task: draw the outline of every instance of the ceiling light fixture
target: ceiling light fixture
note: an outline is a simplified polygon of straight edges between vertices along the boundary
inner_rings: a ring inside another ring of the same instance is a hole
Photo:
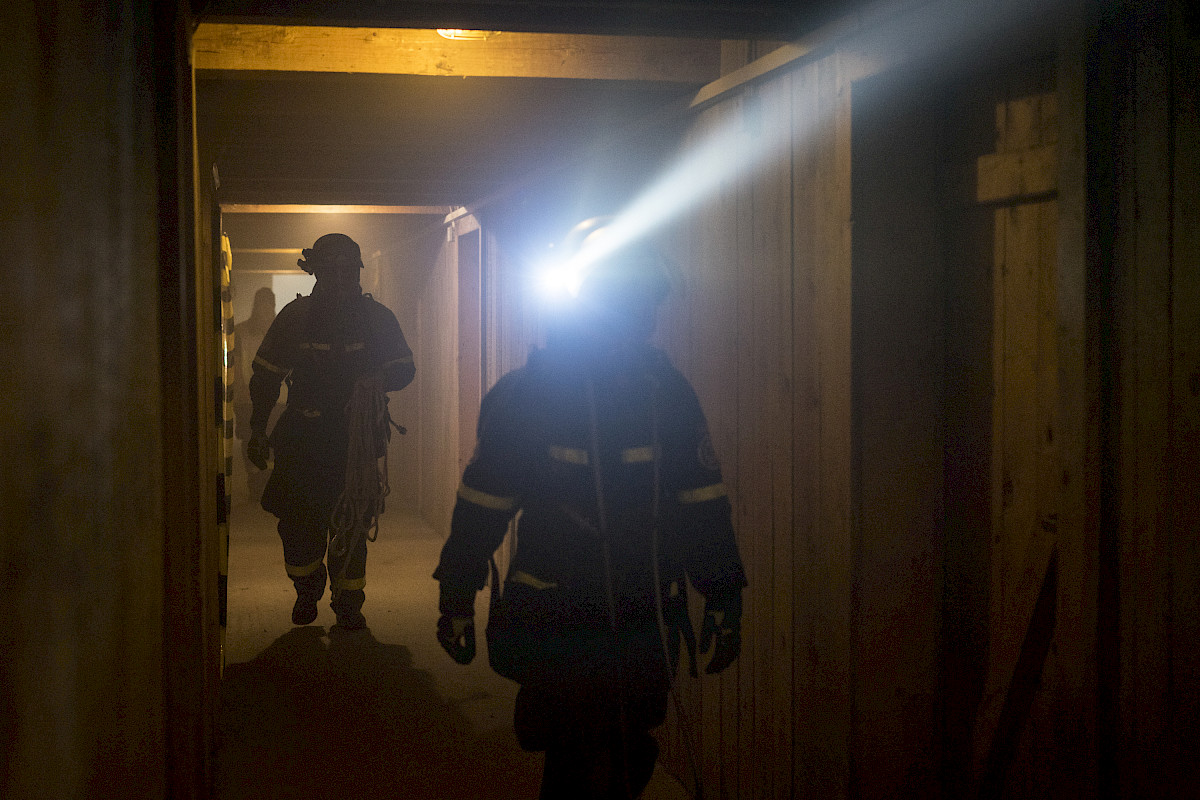
[[[452,40],[471,41],[484,41],[499,35],[501,31],[472,30],[468,29],[436,29],[437,34],[446,39]]]

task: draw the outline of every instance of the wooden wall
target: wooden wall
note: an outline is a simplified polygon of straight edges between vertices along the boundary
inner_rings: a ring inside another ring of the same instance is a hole
[[[389,412],[395,422],[406,429],[406,435],[394,434],[389,445],[388,459],[390,494],[387,503],[388,512],[403,511],[421,513],[426,470],[422,460],[425,435],[423,388],[445,384],[444,367],[437,362],[440,351],[430,349],[433,343],[423,341],[422,323],[431,314],[426,307],[432,300],[437,308],[450,307],[451,298],[437,299],[429,295],[428,285],[437,273],[445,238],[440,219],[430,216],[395,226],[391,242],[382,235],[382,251],[379,256],[379,283],[375,296],[395,313],[414,356],[416,376],[412,384],[401,392],[389,394]],[[443,341],[447,334],[442,331],[437,334]]]
[[[200,475],[199,428],[212,421],[211,385],[201,388],[197,374],[193,175],[187,34],[191,23],[186,3],[129,3],[120,9],[67,3],[13,5],[6,13],[14,31],[0,58],[7,76],[1,113],[8,142],[4,156],[3,230],[12,268],[0,332],[4,369],[0,564],[6,584],[0,606],[8,632],[0,667],[0,795],[7,797],[205,797],[214,705],[202,638],[206,575],[200,565]]]
[[[939,166],[944,148],[940,126],[943,112],[925,76],[880,74],[853,84],[851,116],[851,205],[853,215],[851,301],[853,592],[851,602],[853,709],[852,763],[868,766],[853,778],[862,796],[938,797],[940,755],[940,645],[946,528],[944,457],[947,433],[945,409],[953,380],[946,375],[948,297],[946,275],[952,255],[943,244],[943,201]]]
[[[392,397],[392,416],[409,431],[404,437],[394,437],[389,451],[392,480],[404,484],[401,495],[406,507],[421,515],[433,528],[446,536],[460,472],[458,464],[459,418],[458,341],[459,317],[457,240],[436,220],[430,220],[423,233],[388,254],[390,265],[383,301],[397,311],[416,362],[416,377],[410,386]]]
[[[764,166],[742,168],[673,231],[671,256],[681,269],[681,286],[667,307],[660,338],[696,387],[710,423],[735,510],[735,522],[750,584],[745,600],[743,657],[718,680],[681,681],[686,720],[672,711],[663,762],[690,784],[692,758],[698,761],[708,797],[846,797],[852,758],[852,585],[854,553],[851,538],[850,203],[847,77],[840,59],[834,55],[734,94],[698,115],[690,137],[695,144],[730,125],[752,124],[765,107],[771,121],[803,132]]]
[[[869,28],[746,85],[713,87],[716,98],[692,123],[692,144],[724,125],[753,125],[763,108],[786,107],[790,146],[763,166],[741,169],[678,225],[670,240],[685,277],[664,326],[663,341],[699,390],[725,464],[749,575],[743,659],[720,680],[681,684],[695,753],[684,747],[689,730],[676,715],[665,734],[664,761],[687,782],[696,756],[709,794],[728,797],[1098,796],[1121,784],[1120,796],[1167,796],[1195,773],[1181,753],[1197,742],[1195,658],[1179,650],[1177,609],[1195,609],[1195,503],[1180,496],[1194,481],[1194,388],[1195,286],[1178,253],[1195,253],[1184,169],[1195,168],[1195,101],[1185,79],[1195,43],[1164,5],[1109,23],[1126,36],[1100,57],[1127,60],[1114,85],[1129,77],[1133,97],[1112,89],[1107,152],[1086,145],[1085,102],[1097,86],[1088,82],[1088,22],[1075,5],[1056,10],[1050,38],[1005,39],[1013,57],[981,41],[931,42],[972,58],[930,60]],[[1104,201],[1089,203],[1085,148],[1093,157],[1117,156]],[[959,6],[938,6],[892,19],[898,29],[930,30],[933,17],[952,21]],[[1129,215],[1108,223],[1114,264],[1097,263],[1097,207]],[[907,105],[874,122],[872,103],[898,97]],[[1004,20],[1006,34],[1048,29],[1019,16]],[[969,106],[989,114],[980,143]],[[905,78],[938,97],[902,96]]]
[[[1200,491],[1196,491],[1200,470],[1200,378],[1200,228],[1195,215],[1200,204],[1200,146],[1200,16],[1194,6],[1174,4],[1170,10],[1168,48],[1172,116],[1164,145],[1170,174],[1170,203],[1161,211],[1169,216],[1170,244],[1169,276],[1170,406],[1166,433],[1171,443],[1166,490],[1161,498],[1170,535],[1163,554],[1170,564],[1169,679],[1170,692],[1161,730],[1167,735],[1161,762],[1151,766],[1168,774],[1167,790],[1181,792],[1200,784],[1200,765],[1193,756],[1200,741],[1200,646],[1200,582]],[[1190,8],[1190,17],[1181,16],[1184,8]]]
[[[1123,797],[1176,797],[1194,793],[1200,776],[1194,755],[1200,740],[1196,631],[1200,566],[1196,452],[1200,389],[1195,218],[1197,150],[1196,62],[1200,25],[1192,4],[1164,2],[1107,7],[1098,22],[1104,43],[1097,51],[1090,95],[1089,157],[1100,165],[1089,186],[1096,215],[1098,294],[1110,304],[1097,310],[1102,349],[1097,357],[1102,397],[1099,569],[1102,652],[1102,766]]]

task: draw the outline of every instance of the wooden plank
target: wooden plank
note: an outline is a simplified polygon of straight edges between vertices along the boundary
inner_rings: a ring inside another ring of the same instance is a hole
[[[676,291],[668,301],[658,339],[691,382],[705,410],[735,510],[735,525],[739,520],[738,397],[739,342],[738,303],[730,300],[738,296],[738,190],[734,179],[722,183],[668,239],[669,258],[680,266]],[[703,677],[699,680],[682,678],[679,688],[685,711],[672,717],[664,763],[691,788],[695,769],[699,768],[707,797],[737,797],[738,761],[747,755],[737,744],[741,706],[739,679],[749,670],[750,648],[748,644],[741,659],[718,679]],[[689,133],[690,143],[704,140],[727,123],[731,110],[722,106],[700,116]],[[693,594],[691,610],[695,626],[702,622],[703,600]],[[744,557],[747,550],[746,538],[758,532],[738,524],[737,531]]]
[[[1024,433],[1031,487],[1019,489],[1029,495],[1033,515],[1028,524],[1034,526],[1025,551],[1019,551],[1020,540],[1014,541],[1012,567],[1020,568],[1016,596],[1023,605],[1009,613],[1014,625],[1028,608],[1027,596],[1036,593],[1040,574],[1053,564],[1057,586],[1058,534],[1061,491],[1058,438],[1055,432],[1058,410],[1057,306],[1057,202],[1030,205],[1028,219],[1037,246],[1034,294],[1030,299],[1036,322],[1036,354],[1033,364],[1032,428]],[[1032,799],[1056,797],[1055,777],[1071,770],[1070,761],[1055,763],[1062,686],[1059,677],[1061,660],[1054,651],[1038,655],[1036,666],[1028,661],[1031,635],[1036,635],[1040,651],[1046,625],[1038,616],[1047,614],[1041,594],[1030,609],[1025,637],[1013,666],[990,747],[992,760],[986,766],[982,791],[1005,789],[1008,793]],[[1007,759],[1008,780],[1001,786],[996,785],[999,758]],[[1059,628],[1054,637],[1073,637],[1075,632]]]
[[[1200,268],[1200,228],[1194,222],[1193,210],[1200,207],[1200,188],[1194,176],[1200,175],[1200,97],[1194,89],[1200,85],[1200,41],[1190,36],[1178,17],[1173,22],[1174,86],[1190,88],[1173,93],[1173,217],[1171,311],[1173,356],[1171,396],[1174,406],[1168,507],[1172,509],[1171,530],[1171,626],[1170,679],[1172,688],[1167,759],[1173,766],[1174,783],[1166,788],[1178,795],[1200,784],[1200,764],[1193,753],[1200,723],[1200,619],[1200,538],[1192,534],[1200,528],[1200,492],[1196,491],[1195,477],[1200,471],[1200,395]]]
[[[1053,481],[1058,488],[1059,624],[1052,659],[1058,694],[1054,709],[1054,769],[1046,774],[1046,791],[1060,796],[1096,797],[1097,770],[1071,766],[1096,764],[1096,724],[1097,538],[1094,496],[1098,470],[1089,460],[1094,459],[1097,416],[1093,410],[1094,385],[1090,385],[1088,364],[1086,179],[1084,133],[1084,47],[1082,3],[1077,3],[1064,18],[1055,83],[1056,140],[1059,145],[1057,189],[1056,311],[1057,393],[1055,435],[1058,451],[1058,470]]]
[[[946,797],[968,797],[973,781],[971,777],[972,729],[983,688],[988,637],[992,516],[993,357],[993,214],[989,209],[963,208],[948,218],[950,265],[947,271],[947,373],[949,380],[946,402],[946,530],[960,533],[946,536],[943,659],[945,718],[944,764]]]
[[[707,39],[547,34],[505,32],[486,41],[450,41],[427,29],[255,25],[201,23],[193,36],[193,63],[197,70],[257,70],[428,75],[432,76],[597,79],[692,84],[705,84],[719,76],[720,41]]]
[[[818,158],[813,132],[817,103],[816,67],[810,66],[793,72],[792,91],[793,140],[792,153],[792,270],[793,274],[792,349],[793,398],[792,402],[794,527],[792,604],[794,617],[791,716],[793,746],[791,786],[809,787],[826,796],[829,784],[822,754],[826,752],[826,735],[814,724],[818,670],[815,660],[817,630],[812,603],[817,585],[814,550],[821,544],[816,523],[819,498],[819,472],[817,459],[820,431],[820,390],[817,359],[816,320],[818,313],[816,290],[819,265],[814,219],[823,205],[815,201],[814,190]]]
[[[793,644],[793,529],[792,342],[792,221],[790,169],[769,168],[759,170],[753,187],[753,225],[751,244],[756,264],[754,285],[761,302],[756,318],[755,353],[762,361],[762,418],[768,432],[768,446],[764,454],[769,471],[770,591],[770,627],[765,633],[769,639],[768,683],[762,689],[768,704],[767,727],[760,732],[771,740],[771,797],[787,800],[795,795],[792,780],[794,751],[791,701],[795,656]],[[756,99],[767,118],[791,122],[792,80],[788,74],[761,86]],[[790,165],[790,145],[776,159]],[[790,135],[761,133],[774,136],[790,144]]]
[[[926,95],[914,96],[903,74],[873,77],[854,84],[853,275],[854,527],[857,540],[854,642],[859,677],[854,687],[856,783],[863,798],[937,792],[939,721],[937,710],[944,526],[944,473],[945,291],[940,185],[936,185],[938,110]]]
[[[765,528],[762,518],[763,501],[756,443],[763,443],[760,421],[754,414],[758,398],[756,380],[758,372],[754,357],[753,323],[758,299],[753,288],[753,260],[749,242],[752,221],[744,170],[731,176],[723,202],[727,223],[723,226],[734,245],[731,264],[736,280],[731,300],[736,303],[736,336],[737,358],[734,376],[738,446],[736,452],[736,482],[733,486],[733,501],[737,529],[742,532],[739,543],[749,585],[744,594],[743,636],[744,646],[738,670],[738,739],[743,747],[736,766],[736,785],[765,791],[761,752],[747,752],[747,744],[753,742],[755,751],[761,741],[762,732],[759,726],[763,655],[761,614],[765,611],[767,579],[762,568]],[[746,96],[738,95],[720,106],[721,125],[740,124],[746,113]],[[723,780],[722,791],[726,792],[731,780]]]
[[[1119,267],[1126,277],[1118,287],[1120,334],[1121,484],[1121,597],[1122,667],[1120,705],[1127,746],[1122,772],[1123,790],[1130,796],[1163,796],[1162,742],[1170,718],[1169,655],[1170,582],[1168,512],[1168,447],[1171,412],[1170,372],[1171,362],[1171,222],[1170,171],[1170,103],[1165,5],[1139,4],[1134,12],[1135,41],[1132,127],[1125,142],[1133,167],[1132,228],[1122,232],[1130,236],[1129,260]]]
[[[809,68],[819,59],[835,57],[842,65],[849,81],[872,74],[937,46],[928,37],[931,32],[937,37],[961,31],[966,16],[972,16],[977,28],[979,16],[960,3],[925,3],[920,0],[895,0],[894,2],[871,4],[839,17],[795,41],[786,42],[740,68],[722,75],[701,89],[690,103],[693,109],[705,108],[769,78],[783,70],[794,72]],[[898,24],[906,26],[902,33],[897,30]],[[948,18],[956,18],[954,23],[946,24]],[[856,55],[850,53],[860,47]]]
[[[1054,266],[1043,262],[1048,246],[1056,241],[1053,203],[1017,206],[996,211],[996,389],[997,395],[994,479],[996,519],[991,602],[991,641],[985,692],[976,727],[976,771],[981,772],[996,729],[1024,636],[1056,537],[1057,506],[1047,510],[1046,502],[1058,503],[1056,490],[1046,498],[1048,476],[1058,472],[1054,449],[1045,444],[1055,416],[1055,404],[1038,396],[1056,381],[1056,322],[1050,322],[1050,333],[1040,322],[1039,311],[1055,301],[1042,299],[1041,295],[1051,283],[1043,275]],[[1052,377],[1039,377],[1040,371],[1048,371]]]
[[[317,213],[340,214],[407,214],[445,216],[451,212],[452,206],[371,205],[325,205],[279,204],[226,203],[221,205],[222,214],[251,213],[298,213],[302,214]]]
[[[418,451],[419,513],[435,530],[448,532],[455,491],[461,474],[458,468],[458,440],[459,432],[457,366],[458,361],[457,242],[443,244],[418,291],[418,330],[413,345],[418,376],[411,388],[419,403],[415,435]]]
[[[721,185],[716,202],[709,205],[709,215],[701,219],[707,266],[707,314],[693,318],[692,331],[703,332],[703,349],[694,353],[695,363],[709,362],[705,403],[716,401],[712,407],[717,418],[713,434],[724,464],[728,467],[725,474],[730,487],[740,486],[742,478],[739,471],[740,431],[738,382],[740,341],[744,334],[738,304],[730,301],[737,293],[739,273],[736,268],[739,245],[737,234],[737,186],[732,180]],[[717,797],[739,797],[743,787],[741,764],[754,740],[742,738],[745,701],[743,677],[750,674],[749,647],[721,680],[715,716],[719,721],[717,752],[720,763],[720,782],[717,788]],[[740,552],[745,553],[757,531],[739,526],[737,532]],[[723,124],[724,117],[710,115],[713,125]]]
[[[805,195],[796,206],[811,208],[811,216],[796,223],[812,227],[810,271],[814,312],[808,325],[812,341],[812,382],[816,388],[810,420],[816,423],[813,446],[807,456],[813,459],[816,471],[814,534],[806,543],[804,621],[801,633],[808,654],[802,686],[805,716],[796,721],[805,728],[796,757],[801,769],[813,782],[796,784],[811,787],[812,797],[845,798],[851,793],[851,762],[853,657],[851,639],[852,555],[850,516],[851,391],[850,380],[851,263],[850,258],[850,94],[838,56],[814,64],[812,98],[815,120],[807,137],[812,152],[811,185],[796,188]]]
[[[1058,153],[1056,143],[1031,149],[987,154],[977,159],[976,180],[976,201],[982,203],[1010,201],[1023,197],[1042,195],[1055,191],[1056,186]]]
[[[477,228],[466,232],[456,229],[457,293],[457,341],[458,456],[456,471],[460,476],[474,453],[477,427],[482,396],[482,355],[481,242],[481,237]]]
[[[1056,626],[1057,592],[1057,552],[1052,552],[1020,650],[1012,680],[1007,688],[995,735],[992,740],[986,760],[983,778],[978,796],[982,800],[1000,800],[1004,795],[1008,771],[1012,765],[1021,733],[1027,722],[1035,699]],[[1029,790],[1038,791],[1036,786],[1025,786],[1021,797],[1035,797]],[[1023,777],[1031,777],[1027,769]]]

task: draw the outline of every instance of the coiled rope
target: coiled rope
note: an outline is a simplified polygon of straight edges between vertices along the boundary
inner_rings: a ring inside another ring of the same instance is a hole
[[[386,394],[373,381],[359,381],[354,387],[347,407],[349,435],[344,489],[331,514],[329,550],[339,556],[349,553],[357,544],[360,536],[365,535],[368,542],[374,542],[378,534],[379,517],[384,509],[385,498],[389,493],[387,450],[391,426],[402,434],[406,431],[391,419],[388,411]],[[350,559],[345,559],[341,572],[345,572]]]

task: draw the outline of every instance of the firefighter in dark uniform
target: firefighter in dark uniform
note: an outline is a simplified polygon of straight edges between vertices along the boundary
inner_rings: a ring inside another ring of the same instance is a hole
[[[363,266],[359,246],[347,235],[334,233],[321,236],[297,263],[317,279],[312,293],[286,304],[271,324],[253,361],[249,387],[253,405],[248,453],[257,467],[265,469],[273,448],[276,462],[260,504],[277,517],[286,568],[298,595],[292,613],[293,625],[313,623],[328,578],[338,626],[349,629],[364,628],[366,536],[358,536],[343,554],[330,547],[326,558],[331,515],[345,485],[349,431],[347,407],[356,385],[364,383],[379,394],[402,389],[413,380],[415,369],[412,353],[393,312],[360,290],[359,273]],[[268,440],[265,429],[284,380],[288,383],[288,404]]]
[[[740,653],[741,592],[746,581],[735,541],[730,506],[702,410],[693,389],[662,352],[649,346],[657,306],[666,295],[667,279],[657,256],[644,247],[629,247],[593,267],[569,313],[523,367],[504,376],[482,401],[476,453],[463,474],[448,539],[433,577],[440,582],[438,640],[454,659],[466,664],[474,656],[474,597],[487,581],[491,558],[519,510],[515,549],[503,587],[504,598],[535,623],[541,643],[524,674],[508,675],[520,683],[514,718],[518,740],[525,750],[546,752],[541,798],[637,798],[651,777],[659,748],[649,731],[662,724],[683,638],[694,660],[695,640],[686,611],[687,581],[706,599],[700,650],[715,648],[705,671],[712,674],[727,668]]]

